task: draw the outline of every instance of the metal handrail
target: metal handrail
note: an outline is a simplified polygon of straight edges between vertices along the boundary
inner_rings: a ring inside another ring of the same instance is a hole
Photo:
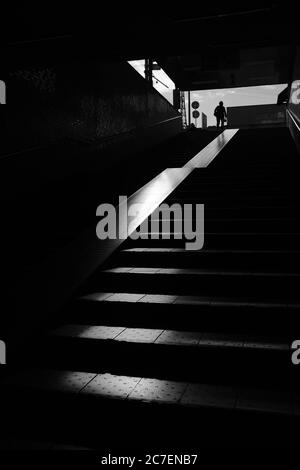
[[[294,113],[289,109],[287,109],[287,112],[292,120],[299,131],[300,131],[300,127],[296,120],[296,116],[294,116]]]

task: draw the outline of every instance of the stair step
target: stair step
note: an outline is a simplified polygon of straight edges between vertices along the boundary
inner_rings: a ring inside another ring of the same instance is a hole
[[[108,261],[90,277],[74,298],[51,321],[52,331],[29,340],[22,352],[9,348],[9,365],[1,377],[0,391],[3,405],[1,412],[0,447],[24,446],[24,436],[37,447],[48,449],[83,448],[95,449],[117,443],[127,448],[151,444],[177,450],[181,446],[197,449],[199,444],[232,446],[297,445],[300,411],[300,383],[298,369],[292,362],[291,345],[300,329],[299,270],[299,203],[297,175],[299,168],[288,152],[288,129],[272,131],[239,131],[236,137],[206,169],[194,169],[164,201],[169,204],[204,204],[204,248],[193,251],[184,249],[187,240],[178,228],[164,228],[164,235],[157,232],[158,239],[152,239],[150,229],[147,239],[126,240]],[[187,162],[198,152],[197,133],[185,135],[166,152],[170,170]],[[287,138],[277,143],[276,134]],[[182,239],[174,239],[176,230]]]
[[[26,357],[27,364],[47,364],[51,367],[76,368],[89,372],[95,370],[102,372],[108,371],[115,374],[136,375],[144,374],[160,378],[164,377],[173,380],[189,380],[196,382],[200,380],[212,384],[216,379],[223,384],[268,384],[279,385],[284,383],[297,385],[298,376],[297,371],[291,360],[290,342],[286,339],[268,339],[262,340],[244,335],[222,334],[190,331],[186,332],[153,328],[128,328],[124,326],[85,325],[69,324],[53,330],[35,349],[39,349],[39,357]]]
[[[203,193],[199,189],[193,197],[182,197],[175,192],[175,195],[169,197],[164,201],[170,205],[175,204],[190,204],[203,203],[209,205],[217,205],[222,207],[237,203],[237,206],[245,205],[254,206],[265,205],[275,206],[285,204],[294,204],[294,198],[291,196],[286,196],[278,193],[274,194],[266,193],[252,195],[247,192],[237,192],[236,194],[228,193],[225,189],[218,194],[210,192]]]
[[[30,371],[12,376],[3,389],[3,396],[9,396],[14,406],[5,407],[2,411],[2,423],[5,428],[6,438],[9,433],[46,442],[55,434],[57,449],[76,449],[80,447],[99,449],[111,446],[111,442],[120,442],[124,448],[135,447],[144,448],[146,443],[155,446],[162,442],[168,447],[173,445],[175,449],[198,444],[215,446],[216,430],[222,433],[222,445],[238,446],[246,443],[272,445],[297,442],[296,435],[300,407],[299,395],[291,389],[278,390],[267,387],[228,386],[221,384],[193,383],[185,381],[174,381],[144,376],[131,376],[106,373],[98,374],[94,372],[86,375],[82,372],[66,370],[45,370]],[[195,425],[198,421],[201,425],[195,434]],[[99,423],[99,432],[95,433],[95,423]],[[100,431],[105,425],[105,432]],[[229,418],[231,426],[227,427]]]
[[[242,333],[251,332],[260,336],[264,334],[293,334],[299,327],[299,319],[300,303],[288,303],[290,299],[285,302],[272,299],[262,299],[235,297],[231,298],[224,298],[176,295],[114,292],[95,292],[86,295],[70,303],[64,313],[68,321],[74,321],[84,324],[88,323],[97,324],[101,323],[108,326],[122,324],[126,326],[138,327],[171,329],[173,328],[185,330],[205,330],[219,332],[231,332]],[[270,327],[270,318],[272,318],[272,327]]]
[[[261,205],[250,205],[240,206],[237,204],[234,206],[225,205],[223,208],[221,205],[217,206],[213,206],[206,203],[205,206],[205,217],[212,218],[258,218],[267,219],[271,217],[278,217],[279,214],[288,217],[294,217],[297,212],[297,208],[292,206],[275,206],[269,205],[265,206]]]
[[[300,260],[300,251],[276,250],[208,250],[204,249],[197,251],[192,251],[181,248],[137,248],[125,249],[118,252],[111,258],[111,263],[123,266],[142,267],[142,266],[155,267],[164,267],[168,266],[185,267],[197,267],[201,266],[201,268],[222,266],[224,269],[245,266],[259,270],[267,269],[289,271],[299,270]]]
[[[287,247],[292,250],[298,250],[300,233],[293,233],[285,232],[280,233],[260,232],[207,232],[205,229],[204,236],[204,249],[214,250],[219,249],[223,250],[227,249],[246,250],[283,250]],[[143,234],[143,238],[139,238],[135,240],[129,238],[123,243],[123,248],[136,248],[140,247],[155,248],[184,248],[186,242],[195,240],[195,233],[189,233],[185,234],[181,232],[177,232],[173,233],[169,231],[162,234],[162,232],[145,232]]]
[[[30,369],[20,373],[14,374],[7,379],[3,385],[4,389],[13,392],[17,390],[27,390],[40,392],[50,395],[55,392],[72,394],[77,396],[82,395],[87,395],[105,400],[118,399],[116,400],[141,401],[151,405],[152,403],[171,404],[196,408],[209,408],[213,407],[234,409],[237,411],[245,409],[255,409],[264,413],[281,413],[299,416],[300,410],[300,403],[298,393],[288,390],[276,390],[268,388],[255,389],[237,386],[230,387],[201,383],[173,381],[145,377],[127,376],[106,373],[102,374],[68,370],[41,369]],[[269,396],[270,402],[266,400]]]
[[[81,446],[74,444],[64,443],[52,441],[47,441],[38,438],[41,436],[36,436],[36,439],[30,439],[22,436],[18,438],[12,437],[11,438],[7,437],[0,440],[0,451],[11,452],[22,451],[30,452],[35,451],[33,452],[48,451],[90,451],[94,449]]]
[[[261,232],[270,233],[276,232],[285,233],[299,232],[300,224],[300,220],[289,218],[272,219],[252,218],[244,219],[240,218],[226,219],[217,219],[208,217],[204,217],[205,232],[212,233],[225,233],[227,232],[232,233],[236,232],[257,233]],[[183,227],[183,223],[187,223],[188,220],[191,227],[196,227],[196,219],[184,217],[178,218],[161,218],[155,216],[149,218],[147,223],[148,229],[153,229],[157,227],[161,230],[166,229],[173,233],[179,228]]]
[[[119,267],[97,271],[90,281],[90,286],[99,286],[109,292],[113,291],[117,286],[121,289],[129,292],[133,289],[137,293],[144,293],[146,288],[148,293],[183,294],[189,294],[211,296],[235,296],[238,292],[240,296],[254,295],[256,297],[274,296],[281,299],[292,298],[297,298],[299,287],[300,273],[290,272],[271,272],[232,270],[223,270],[187,268],[166,268],[130,267]]]

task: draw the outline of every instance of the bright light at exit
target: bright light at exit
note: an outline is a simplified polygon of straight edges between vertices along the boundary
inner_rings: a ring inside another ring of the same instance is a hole
[[[154,60],[153,64],[154,68],[153,73],[153,87],[166,99],[173,105],[173,91],[175,88],[175,84],[165,72],[161,69],[155,70],[156,66],[158,69],[158,64]],[[127,62],[145,79],[145,59],[141,60],[136,60]]]
[[[203,90],[191,91],[191,103],[194,101],[198,101],[200,105],[198,112],[207,114],[208,126],[216,126],[216,119],[214,116],[214,108],[218,105],[219,101],[223,101],[225,107],[243,106],[269,104],[275,104],[279,93],[286,88],[287,84],[277,84],[273,85],[270,85],[234,88],[228,89]],[[188,109],[188,92],[185,93],[186,103],[186,109]],[[201,127],[201,120],[200,117],[197,121],[197,127]],[[196,122],[193,118],[191,122]]]

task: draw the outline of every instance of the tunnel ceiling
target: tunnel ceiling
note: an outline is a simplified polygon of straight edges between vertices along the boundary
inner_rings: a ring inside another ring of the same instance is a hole
[[[186,90],[258,85],[287,82],[290,77],[295,45],[299,42],[297,16],[286,2],[253,2],[246,1],[237,6],[230,2],[220,5],[203,5],[187,9],[169,8],[165,14],[158,4],[156,12],[151,4],[147,12],[145,4],[140,12],[130,10],[128,3],[122,8],[104,9],[99,1],[97,10],[94,4],[87,3],[65,7],[61,4],[57,10],[52,3],[48,9],[44,4],[32,6],[24,5],[7,14],[7,23],[9,27],[1,32],[1,49],[2,63],[19,64],[23,62],[59,61],[63,62],[74,58],[82,60],[96,58],[105,61],[139,59],[151,56],[158,61],[180,89]]]
[[[159,63],[163,68],[175,82],[177,87],[183,90],[191,90],[254,86],[272,84],[285,83],[289,81],[291,68],[293,61],[293,48],[288,46],[246,48],[225,46],[221,47],[210,47],[196,54],[189,54],[182,56],[163,58],[159,59]]]

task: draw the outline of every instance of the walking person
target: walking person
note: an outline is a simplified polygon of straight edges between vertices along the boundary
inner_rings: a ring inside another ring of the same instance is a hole
[[[223,101],[220,101],[218,106],[215,108],[214,115],[216,117],[217,123],[217,128],[219,128],[221,122],[221,127],[223,130],[225,120],[227,120],[227,115],[226,110],[223,104]]]

